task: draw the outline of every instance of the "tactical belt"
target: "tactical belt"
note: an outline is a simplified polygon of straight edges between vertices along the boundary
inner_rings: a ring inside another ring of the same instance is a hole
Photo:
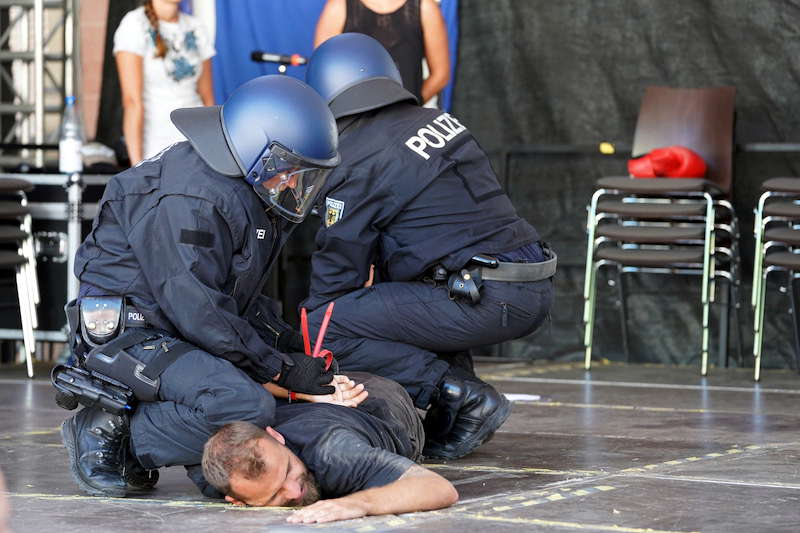
[[[536,263],[520,263],[498,262],[496,268],[483,267],[479,267],[480,274],[480,278],[484,281],[523,282],[541,281],[552,277],[556,274],[557,258],[554,252],[550,251],[552,257],[544,261]]]

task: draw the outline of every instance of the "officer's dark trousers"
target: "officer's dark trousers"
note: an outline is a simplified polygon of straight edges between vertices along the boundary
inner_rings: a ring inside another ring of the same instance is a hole
[[[211,434],[226,423],[242,420],[264,427],[273,424],[275,400],[267,391],[228,361],[210,354],[198,348],[181,356],[162,373],[159,394],[160,402],[139,402],[131,420],[131,443],[135,454],[144,467],[151,468],[173,465],[195,465],[201,462],[203,446]],[[165,341],[168,347],[178,342],[174,337],[165,336],[154,341],[147,341],[126,350],[145,364],[164,348],[160,344]]]
[[[514,339],[531,333],[539,327],[548,315],[553,296],[552,281],[546,280],[537,282],[484,282],[481,301],[476,305],[450,299],[446,287],[423,282],[388,282],[355,291],[337,299],[324,344],[336,356],[341,372],[362,371],[389,378],[403,385],[420,408],[426,408],[430,402],[431,394],[448,368],[447,363],[436,357],[436,352],[453,352]],[[322,306],[309,315],[310,337],[314,340],[327,306]]]

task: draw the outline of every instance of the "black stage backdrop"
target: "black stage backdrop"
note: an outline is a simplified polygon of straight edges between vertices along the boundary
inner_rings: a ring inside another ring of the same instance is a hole
[[[686,87],[732,85],[737,88],[736,143],[800,141],[800,71],[800,2],[787,0],[560,0],[460,0],[461,36],[453,112],[468,126],[493,157],[498,174],[503,174],[504,152],[521,145],[584,145],[607,141],[630,146],[641,96],[647,84]],[[556,249],[561,260],[551,327],[503,348],[503,356],[575,360],[582,356],[582,281],[585,252],[585,208],[597,177],[625,172],[625,155],[549,155],[513,157],[508,168],[510,194],[517,208]],[[696,364],[699,356],[699,280],[629,275],[631,351],[636,361]],[[745,339],[745,356],[751,351],[752,314],[748,305],[752,254],[752,214],[761,181],[771,176],[800,175],[800,154],[738,152],[735,159],[734,201],[742,226],[745,279],[740,320]],[[315,218],[311,218],[292,236],[269,291],[283,300],[286,319],[296,323],[296,306],[307,290],[308,256],[313,248]],[[118,81],[111,53],[113,33],[124,13],[140,4],[137,0],[117,0],[110,5],[98,139],[120,149],[121,109]],[[784,366],[791,355],[792,336],[787,298],[770,285],[764,366]],[[595,353],[611,359],[621,359],[620,328],[613,289],[606,287],[600,278]]]
[[[497,172],[502,174],[505,151],[520,145],[585,145],[608,141],[630,147],[640,100],[646,85],[694,87],[729,85],[736,86],[736,143],[800,141],[800,2],[783,0],[615,0],[564,0],[557,2],[541,0],[460,0],[461,35],[453,112],[469,127],[493,158]],[[560,255],[560,268],[552,327],[512,346],[505,355],[578,359],[582,349],[582,280],[585,256],[586,207],[595,181],[600,175],[625,175],[625,156],[608,157],[598,154],[575,155],[544,154],[512,157],[509,166],[509,192],[520,214],[533,223]],[[632,358],[639,361],[696,364],[699,357],[700,329],[699,280],[651,275],[628,275]],[[800,154],[738,152],[735,158],[734,203],[741,222],[745,285],[739,322],[744,333],[746,362],[751,365],[752,317],[749,304],[752,261],[752,213],[764,178],[800,174]],[[788,299],[772,285],[768,294],[764,365],[782,367],[793,352]],[[605,286],[603,274],[599,286],[595,354],[612,359],[621,359],[620,325],[615,303],[616,291]]]

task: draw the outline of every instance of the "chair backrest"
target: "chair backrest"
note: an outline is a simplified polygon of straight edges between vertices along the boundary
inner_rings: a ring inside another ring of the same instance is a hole
[[[673,145],[682,145],[694,150],[705,160],[708,169],[706,177],[729,195],[732,179],[732,161],[735,87],[722,87],[691,89],[660,87],[651,86],[646,88],[638,117],[632,152],[634,157],[642,156],[653,149]]]

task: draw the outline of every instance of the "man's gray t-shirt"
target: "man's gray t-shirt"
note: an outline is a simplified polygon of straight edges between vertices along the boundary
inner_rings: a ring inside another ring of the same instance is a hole
[[[415,455],[414,448],[407,435],[407,429],[380,418],[382,400],[368,401],[357,409],[327,404],[293,404],[282,406],[277,409],[274,428],[284,436],[287,447],[299,457],[314,475],[320,487],[322,498],[336,498],[366,489],[386,485],[396,480],[415,463],[407,457]],[[371,415],[369,411],[375,412],[378,416]]]

